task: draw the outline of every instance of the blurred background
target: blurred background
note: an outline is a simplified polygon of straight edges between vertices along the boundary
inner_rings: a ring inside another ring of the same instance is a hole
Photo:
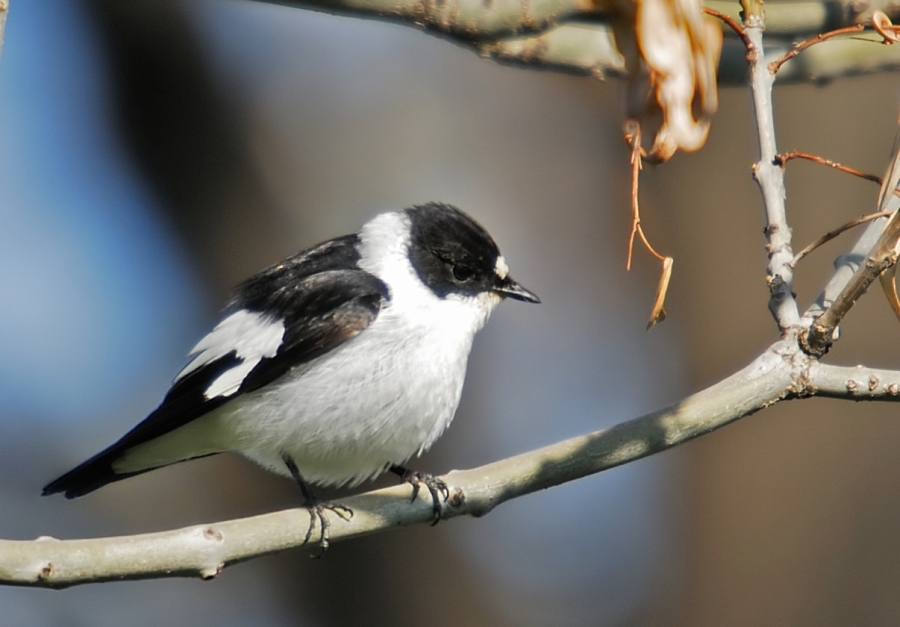
[[[77,501],[38,497],[42,485],[118,438],[156,406],[191,347],[213,323],[233,284],[279,259],[325,239],[353,231],[378,212],[436,199],[457,204],[482,222],[499,242],[518,280],[543,298],[539,308],[506,302],[476,341],[462,403],[452,428],[415,467],[435,472],[474,466],[610,425],[670,403],[733,373],[777,338],[766,307],[761,204],[748,166],[757,157],[748,92],[725,88],[707,148],[643,172],[643,225],[657,247],[676,258],[666,323],[644,332],[659,267],[640,251],[631,274],[623,271],[630,218],[628,157],[620,136],[622,84],[500,66],[413,28],[233,0],[12,0],[0,73],[0,538],[124,536],[298,506],[296,487],[239,459],[222,456],[179,465],[116,484]],[[334,545],[323,560],[296,550],[229,568],[215,581],[173,580],[93,585],[62,591],[0,588],[0,626],[82,626],[183,624],[346,625],[896,625],[900,617],[900,456],[900,422],[892,405],[810,400],[780,405],[662,455],[506,504],[482,519],[459,519]],[[887,74],[821,86],[778,87],[775,104],[781,150],[800,148],[880,175],[896,129],[897,78]],[[812,164],[792,162],[788,171],[789,210],[797,247],[874,206],[878,187]],[[897,368],[898,323],[875,293],[852,310],[830,362]],[[798,270],[796,288],[803,307],[814,297],[848,238],[812,255]]]

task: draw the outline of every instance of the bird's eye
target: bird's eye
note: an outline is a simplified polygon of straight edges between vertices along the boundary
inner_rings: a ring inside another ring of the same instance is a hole
[[[473,268],[469,266],[462,264],[454,264],[452,271],[454,276],[456,280],[463,282],[469,280],[473,276],[474,272]]]

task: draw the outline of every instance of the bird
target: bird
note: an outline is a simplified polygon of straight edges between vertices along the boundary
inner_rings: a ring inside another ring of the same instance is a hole
[[[327,543],[324,507],[347,517],[349,508],[318,502],[309,486],[354,487],[390,470],[412,485],[414,500],[422,483],[432,495],[435,523],[441,518],[440,492],[447,499],[447,485],[431,475],[408,470],[406,462],[428,450],[451,423],[459,403],[473,339],[499,303],[506,298],[537,304],[541,299],[512,279],[506,261],[489,233],[467,214],[448,204],[433,202],[376,215],[355,234],[334,238],[288,258],[247,279],[236,288],[217,325],[195,345],[159,406],[116,442],[45,486],[42,495],[62,493],[69,499],[83,496],[108,484],[172,464],[221,453],[235,452],[271,471],[296,481],[311,512],[307,542],[314,527],[313,509],[320,521],[323,547]]]

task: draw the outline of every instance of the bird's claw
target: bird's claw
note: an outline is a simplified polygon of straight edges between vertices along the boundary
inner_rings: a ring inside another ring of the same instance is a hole
[[[328,502],[315,502],[305,505],[310,515],[309,525],[304,540],[304,544],[308,544],[311,538],[316,525],[316,520],[319,520],[320,533],[319,544],[320,552],[312,557],[318,558],[324,555],[329,547],[329,537],[328,530],[331,525],[324,511],[329,510],[344,520],[349,521],[353,515],[353,511],[349,508],[340,504]]]
[[[445,482],[431,474],[417,471],[395,466],[390,469],[400,476],[402,482],[412,485],[412,493],[411,502],[415,501],[419,494],[420,488],[424,485],[428,490],[432,499],[432,505],[433,519],[432,526],[436,525],[442,518],[442,512],[441,495],[445,503],[449,499],[450,493],[449,488]]]
[[[319,544],[321,551],[312,557],[322,557],[329,547],[328,532],[330,524],[325,514],[325,510],[329,510],[347,522],[353,515],[353,511],[344,505],[328,502],[320,502],[313,494],[304,480],[296,464],[288,454],[283,454],[282,459],[302,492],[304,499],[304,505],[309,512],[310,517],[309,524],[304,540],[304,544],[308,544],[312,536],[317,519],[321,530]]]

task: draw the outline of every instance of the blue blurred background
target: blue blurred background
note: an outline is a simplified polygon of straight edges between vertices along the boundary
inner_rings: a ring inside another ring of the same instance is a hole
[[[410,28],[259,3],[222,0],[65,1],[12,0],[0,71],[0,537],[14,539],[131,534],[259,513],[299,503],[294,485],[228,456],[191,462],[119,483],[77,501],[37,496],[45,483],[119,437],[157,405],[192,344],[212,325],[231,285],[269,264],[324,239],[352,231],[377,212],[435,199],[457,204],[481,221],[499,241],[517,279],[543,297],[540,308],[505,303],[476,341],[463,401],[452,429],[415,467],[437,472],[477,465],[609,425],[662,406],[739,368],[775,338],[766,310],[759,203],[745,167],[755,157],[745,91],[723,91],[722,110],[708,149],[646,173],[642,189],[645,226],[658,246],[676,257],[669,321],[645,333],[658,268],[640,253],[635,272],[623,272],[629,218],[627,157],[620,137],[621,85],[500,66]],[[900,519],[892,494],[900,470],[885,432],[898,431],[887,408],[805,403],[770,411],[681,449],[507,504],[480,520],[461,519],[334,546],[322,561],[297,550],[229,568],[212,583],[180,580],[94,585],[60,592],[0,588],[0,626],[150,625],[213,622],[220,625],[632,625],[847,624],[822,617],[867,615],[866,624],[894,624],[900,613],[886,583],[900,579],[890,560],[900,552],[888,530]],[[864,84],[876,130],[840,129],[840,105],[807,122],[809,102],[825,92],[798,86],[778,95],[788,141],[818,142],[831,114],[836,122],[820,152],[879,172],[892,134],[893,87],[883,78],[836,87],[829,97],[849,104]],[[788,190],[819,210],[799,215],[794,231],[808,239],[863,210],[877,190],[801,169]],[[857,338],[839,357],[890,363],[897,332],[885,307],[858,311]],[[827,260],[806,277],[808,298],[827,271]],[[868,432],[847,424],[851,410]]]

